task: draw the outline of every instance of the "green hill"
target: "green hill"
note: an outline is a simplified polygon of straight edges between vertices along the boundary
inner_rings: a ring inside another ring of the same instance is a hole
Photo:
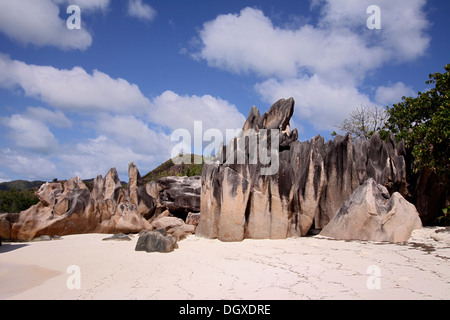
[[[0,213],[13,213],[22,211],[27,209],[38,202],[38,200],[35,193],[41,185],[45,183],[45,181],[34,181],[16,180],[14,181],[0,183]],[[144,183],[157,180],[162,177],[171,176],[192,176],[201,175],[203,165],[204,161],[203,157],[199,155],[191,154],[191,164],[176,164],[170,159],[163,163],[159,166],[145,175],[143,177]],[[87,179],[83,181],[90,190],[92,191],[94,179]],[[194,160],[199,161],[201,159],[203,164],[195,164]],[[64,184],[65,180],[61,181],[57,181]],[[126,183],[122,181],[122,185],[126,185]]]
[[[6,191],[14,189],[19,191],[32,189],[39,188],[46,181],[33,181],[19,180],[15,180],[13,181],[0,183],[0,190]]]
[[[145,175],[143,177],[144,182],[147,183],[151,181],[155,181],[162,177],[171,176],[192,176],[201,175],[203,165],[204,161],[203,157],[200,155],[191,154],[191,164],[176,164],[170,159],[163,163],[159,166]],[[195,164],[194,162],[195,160],[200,161],[201,158],[202,164]]]

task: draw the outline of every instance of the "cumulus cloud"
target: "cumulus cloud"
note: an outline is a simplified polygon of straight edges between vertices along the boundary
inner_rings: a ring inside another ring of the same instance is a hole
[[[383,26],[379,31],[367,30],[366,23],[368,16],[365,11],[372,1],[347,1],[322,1],[322,13],[316,26],[306,24],[295,29],[277,27],[261,10],[248,7],[235,14],[220,15],[213,20],[205,23],[199,34],[201,45],[198,52],[193,53],[195,58],[206,60],[209,65],[237,73],[252,71],[261,76],[275,76],[283,79],[297,76],[306,72],[317,73],[322,76],[338,71],[341,76],[352,75],[357,78],[364,75],[367,71],[380,67],[384,63],[394,58],[405,61],[411,60],[423,55],[429,45],[430,39],[424,32],[429,25],[423,12],[424,0],[377,1],[381,7]]]
[[[8,135],[14,143],[14,146],[26,150],[26,152],[34,152],[40,154],[49,154],[57,150],[58,146],[58,142],[54,135],[50,130],[49,125],[62,128],[65,127],[71,127],[71,121],[60,111],[56,112],[40,107],[30,107],[22,114],[15,114],[9,117],[4,117],[0,119],[0,122],[6,127],[10,129],[10,131]]]
[[[34,153],[29,153],[22,151],[7,149],[0,149],[0,162],[2,165],[2,169],[8,169],[15,177],[22,177],[29,180],[51,179],[58,176],[61,172],[59,171],[57,166],[49,156],[41,155],[37,155]]]
[[[191,132],[193,132],[194,121],[202,121],[203,131],[212,128],[216,128],[224,132],[228,129],[232,129],[241,128],[246,118],[239,112],[235,105],[229,103],[228,101],[208,95],[200,96],[181,96],[172,91],[168,90],[163,93],[152,101],[152,110],[149,116],[152,122],[166,127],[172,130],[183,128],[187,129]]]
[[[122,113],[142,111],[149,106],[149,101],[141,92],[138,86],[120,78],[114,79],[101,71],[95,70],[90,74],[80,67],[75,67],[71,70],[55,68],[51,66],[44,66],[30,65],[21,61],[13,60],[6,56],[0,54],[0,87],[11,89],[18,87],[22,90],[26,96],[32,97],[43,101],[54,107],[79,112],[89,112],[105,111]]]
[[[376,90],[375,99],[379,104],[384,105],[392,104],[401,102],[401,98],[404,96],[409,97],[416,96],[417,93],[410,87],[405,85],[403,82],[399,82],[391,86],[381,86]]]
[[[5,182],[7,182],[11,180],[7,175],[0,171],[0,183]]]
[[[197,50],[191,54],[196,59],[206,61],[210,66],[238,74],[254,73],[264,80],[254,86],[264,101],[271,102],[292,96],[297,100],[295,116],[300,120],[306,119],[319,129],[328,129],[337,121],[346,117],[350,111],[362,104],[373,105],[386,102],[401,92],[409,93],[411,89],[398,85],[391,88],[380,87],[377,92],[376,101],[372,101],[367,94],[361,91],[360,87],[369,72],[379,69],[389,63],[400,63],[414,60],[424,55],[430,44],[430,38],[426,32],[429,26],[424,9],[426,0],[401,0],[397,1],[381,0],[376,3],[381,7],[382,30],[368,30],[367,25],[368,15],[366,11],[373,1],[367,0],[358,1],[350,0],[337,1],[325,0],[315,0],[311,2],[311,9],[321,8],[317,24],[306,23],[293,27],[285,26],[276,26],[261,10],[248,7],[235,14],[223,14],[205,23],[194,42]]]
[[[156,17],[157,13],[155,9],[149,5],[144,3],[143,4],[143,0],[128,0],[128,15],[145,21],[151,21]]]
[[[114,167],[118,170],[121,179],[126,179],[127,165],[129,161],[136,161],[142,171],[142,163],[148,163],[151,158],[148,154],[140,153],[125,145],[118,144],[115,140],[104,135],[100,135],[95,138],[89,138],[77,144],[59,156],[61,162],[60,166],[62,170],[71,176],[79,176],[83,178],[90,178],[95,177],[99,174],[105,175],[110,168]]]
[[[54,111],[41,107],[28,107],[23,115],[24,117],[38,121],[39,121],[48,125],[54,126],[60,128],[72,128],[72,121],[68,119],[64,113],[60,110]]]
[[[79,6],[82,11],[89,10],[87,11],[100,10],[104,11],[109,7],[110,1],[111,0],[54,0],[52,1],[58,4],[63,4],[67,6],[71,5],[75,5]]]
[[[373,104],[366,95],[361,93],[354,86],[337,84],[331,85],[322,79],[317,75],[310,77],[306,76],[298,79],[292,79],[280,81],[273,78],[255,85],[255,90],[261,95],[263,100],[270,103],[275,101],[282,97],[294,97],[295,101],[295,116],[300,122],[305,121],[312,123],[315,128],[319,130],[324,130],[329,129],[331,125],[338,123],[344,119],[352,110],[361,105],[368,105]]]
[[[296,77],[306,72],[324,75],[332,73],[343,77],[347,74],[360,75],[372,68],[380,65],[382,52],[379,48],[368,48],[359,36],[347,30],[336,32],[331,29],[323,29],[314,27],[308,24],[294,30],[275,27],[270,19],[260,10],[252,8],[245,8],[238,14],[219,15],[215,20],[205,23],[199,34],[202,46],[199,52],[194,53],[194,57],[198,59],[205,59],[209,65],[237,73],[253,72],[264,77],[275,76],[282,79]]]
[[[127,145],[133,150],[139,150],[139,152],[146,154],[160,154],[167,159],[170,154],[170,136],[161,131],[152,128],[142,120],[130,115],[115,115],[103,114],[98,117],[95,126],[96,130],[99,134],[104,135],[115,140],[121,145]]]
[[[49,179],[53,177],[68,178],[75,176],[79,176],[83,178],[92,178],[100,174],[106,174],[111,167],[116,167],[122,180],[127,180],[127,165],[129,161],[134,161],[142,172],[146,173],[168,159],[171,153],[171,144],[170,137],[162,132],[153,129],[141,120],[131,116],[102,114],[98,114],[92,125],[97,136],[82,138],[77,141],[58,141],[50,130],[50,125],[45,124],[59,117],[58,113],[48,114],[52,111],[43,109],[39,117],[43,117],[47,113],[50,117],[45,122],[38,119],[31,119],[29,116],[41,108],[29,108],[26,112],[9,117],[0,119],[2,124],[6,125],[10,130],[9,136],[14,144],[12,149],[0,149],[0,160],[2,167],[7,169],[16,175],[41,179]],[[44,167],[30,166],[32,159],[36,159]]]
[[[9,90],[18,90],[26,96],[35,98],[51,106],[54,110],[42,107],[28,107],[24,112],[0,119],[7,129],[14,152],[3,156],[4,166],[14,173],[18,172],[21,165],[29,165],[24,159],[30,157],[39,157],[41,163],[52,163],[52,168],[59,170],[46,177],[56,176],[67,178],[76,175],[86,178],[94,177],[100,173],[105,173],[112,167],[116,167],[122,179],[126,179],[127,162],[134,161],[143,172],[150,170],[169,158],[175,142],[171,142],[171,131],[180,128],[185,128],[193,134],[194,121],[202,121],[203,129],[216,128],[223,130],[240,128],[246,119],[233,104],[219,98],[208,95],[200,96],[183,96],[171,91],[166,91],[151,100],[144,96],[138,86],[123,79],[114,79],[102,72],[95,69],[91,75],[79,66],[69,70],[55,68],[51,66],[39,66],[12,59],[5,55],[0,54],[0,87]],[[59,142],[52,132],[53,128],[66,128],[74,132],[81,130],[78,138],[66,142],[63,136],[58,136]],[[50,171],[37,169],[40,177],[45,176]],[[77,123],[64,114],[76,115]],[[14,158],[22,160],[14,162]],[[28,172],[26,167],[22,172]]]
[[[426,0],[398,0],[394,1],[386,0],[373,1],[369,0],[356,1],[352,0],[333,1],[329,0],[316,0],[314,5],[322,5],[321,10],[322,14],[319,25],[323,28],[350,29],[354,32],[361,31],[366,43],[371,44],[375,47],[379,47],[384,49],[385,60],[393,59],[403,61],[410,61],[422,56],[429,46],[431,38],[425,32],[430,26],[424,11]],[[368,15],[364,15],[368,6],[375,4],[378,5],[381,11],[381,30],[374,32],[365,28],[359,29],[366,25]]]
[[[54,150],[54,149],[57,144],[57,140],[46,125],[39,121],[25,117],[16,113],[6,120],[2,121],[11,129],[10,137],[15,141],[16,146],[41,153],[47,154]]]
[[[68,146],[62,149],[62,153],[57,157],[60,161],[59,168],[69,176],[79,176],[83,178],[90,178],[95,177],[99,174],[105,175],[111,167],[116,167],[121,180],[127,181],[128,162],[134,161],[143,175],[165,161],[170,157],[170,140],[166,137],[157,137],[158,133],[150,133],[151,129],[145,129],[141,132],[142,128],[137,128],[136,132],[143,135],[133,136],[117,137],[115,133],[111,133],[105,130],[104,134],[100,134],[94,138],[89,138],[82,141],[73,146]],[[128,119],[134,123],[140,121]],[[115,119],[116,124],[121,119]],[[161,146],[165,142],[166,146]],[[131,142],[129,144],[123,141]]]
[[[64,50],[75,50],[73,49],[85,50],[92,45],[92,36],[84,27],[79,30],[69,30],[66,25],[66,20],[60,18],[60,6],[57,4],[64,1],[40,0],[22,0],[18,1],[10,0],[0,0],[0,31],[12,39],[23,44],[32,44],[40,47],[45,46],[55,46]],[[106,7],[109,1],[99,0],[92,2],[85,0],[79,0],[76,2],[90,9]]]

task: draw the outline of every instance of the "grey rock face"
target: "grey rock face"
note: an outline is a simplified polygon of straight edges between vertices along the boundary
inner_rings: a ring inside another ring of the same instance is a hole
[[[17,219],[10,226],[10,238],[14,240],[29,240],[44,235],[65,235],[95,232],[96,233],[132,233],[152,228],[146,217],[150,217],[153,213],[155,208],[152,197],[146,193],[146,189],[142,182],[138,170],[132,162],[129,166],[130,183],[127,189],[123,189],[116,170],[112,168],[105,177],[99,176],[95,179],[92,193],[79,177],[75,177],[66,182],[63,187],[60,183],[46,183],[38,190],[39,203],[20,213]]]
[[[122,233],[118,233],[106,238],[102,239],[102,241],[131,241],[131,238],[127,235]]]
[[[200,201],[201,185],[200,176],[184,177],[179,177],[171,176],[169,177],[165,177],[158,179],[157,183],[159,191],[159,205],[164,208],[169,210],[172,214],[182,213],[183,219],[190,212],[200,212]]]
[[[422,224],[418,213],[414,205],[408,202],[396,191],[391,197],[385,187],[376,183],[374,179],[370,178],[353,192],[349,199],[344,202],[330,222],[325,227],[320,234],[321,235],[343,240],[363,240],[397,242],[404,242],[409,239],[413,230],[421,228]]]
[[[216,157],[214,163],[204,165],[201,180],[201,216],[195,235],[210,238],[218,238],[223,241],[240,241],[246,238],[266,238],[275,239],[306,235],[310,227],[323,228],[328,224],[344,201],[348,199],[355,189],[369,178],[387,187],[390,192],[406,190],[406,177],[404,156],[404,146],[401,142],[398,147],[392,135],[388,143],[384,143],[376,133],[370,140],[352,140],[350,136],[338,136],[332,141],[324,142],[323,138],[319,136],[305,142],[298,142],[298,133],[296,129],[291,131],[289,121],[294,111],[294,99],[278,100],[262,117],[257,108],[253,106],[243,128],[243,134],[229,143]],[[261,170],[269,165],[259,162],[253,165],[249,140],[258,141],[257,149],[261,150],[261,129],[279,129],[279,148],[275,151],[268,147],[270,153],[278,152],[279,167],[277,173],[270,175],[263,175]],[[233,148],[233,163],[226,162],[226,155],[229,148]],[[246,139],[245,150],[238,149],[238,139]],[[245,160],[243,164],[236,161],[243,153]]]
[[[138,213],[147,219],[153,215],[155,207],[154,199],[147,193],[146,188],[143,182],[139,172],[135,164],[133,163],[129,163],[128,170],[129,179],[128,188],[130,203],[136,207]]]
[[[134,251],[158,252],[165,253],[175,251],[173,250],[179,247],[174,237],[170,235],[166,236],[160,232],[156,231],[147,231],[140,234]]]

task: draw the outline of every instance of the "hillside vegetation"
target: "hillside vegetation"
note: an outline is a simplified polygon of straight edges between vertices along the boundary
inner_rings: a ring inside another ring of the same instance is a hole
[[[0,183],[0,213],[17,213],[27,209],[31,206],[37,204],[39,201],[35,194],[35,193],[45,181],[34,181],[17,180],[13,181]],[[143,177],[144,183],[157,180],[162,177],[173,176],[190,176],[201,175],[203,164],[204,162],[202,156],[193,154],[191,156],[191,164],[176,164],[170,159],[163,163],[159,166],[145,175]],[[83,181],[89,189],[91,191],[92,191],[94,179],[88,179]],[[200,161],[198,160],[202,159],[202,164],[195,164],[194,160]],[[126,182],[122,182],[122,186],[126,186]],[[65,180],[61,180],[60,183],[64,184]]]
[[[171,158],[159,166],[145,175],[143,177],[144,182],[147,183],[151,181],[155,181],[162,177],[173,176],[192,176],[201,175],[203,165],[204,161],[202,156],[200,155],[191,154],[191,164],[175,164]],[[198,162],[202,161],[202,164],[194,164],[195,159]]]
[[[39,201],[35,194],[36,189],[18,190],[13,188],[9,190],[0,190],[0,213],[17,213],[27,209],[32,206],[38,203]]]

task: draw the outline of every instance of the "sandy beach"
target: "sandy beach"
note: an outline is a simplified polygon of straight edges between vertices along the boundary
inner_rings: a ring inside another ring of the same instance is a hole
[[[450,299],[450,245],[427,238],[426,232],[419,232],[404,245],[353,241],[338,241],[316,237],[292,238],[284,240],[247,240],[235,243],[228,243],[191,236],[179,243],[179,248],[170,254],[138,252],[134,250],[138,236],[132,236],[132,241],[102,241],[108,234],[89,234],[66,236],[61,240],[20,243],[4,243],[0,250],[0,299],[193,299],[197,300],[222,299]]]

